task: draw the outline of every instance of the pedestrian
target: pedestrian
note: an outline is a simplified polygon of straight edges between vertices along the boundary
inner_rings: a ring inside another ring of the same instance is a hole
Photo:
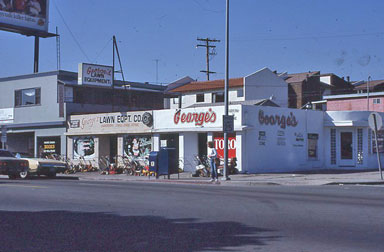
[[[209,141],[208,144],[208,153],[209,163],[211,167],[211,182],[216,181],[218,181],[218,177],[217,168],[215,160],[217,157],[217,151],[214,147],[214,143],[211,141]]]

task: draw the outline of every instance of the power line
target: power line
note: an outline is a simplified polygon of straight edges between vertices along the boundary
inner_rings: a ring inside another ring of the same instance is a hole
[[[54,4],[56,9],[64,24],[70,33],[75,42],[79,48],[80,50],[86,58],[89,61],[87,62],[91,62],[91,61],[85,52],[82,48],[80,44],[73,33],[68,25],[65,20],[58,7],[55,2],[54,0],[53,2]]]
[[[207,74],[207,78],[208,82],[210,80],[209,76],[211,76],[209,75],[217,72],[214,72],[210,71],[209,60],[210,62],[210,56],[212,55],[216,55],[216,51],[215,50],[216,46],[212,45],[209,44],[212,43],[220,42],[220,40],[205,38],[206,39],[201,38],[197,38],[198,42],[199,41],[205,42],[205,44],[197,44],[196,47],[205,47],[206,49],[206,62],[207,68],[208,69],[199,71]],[[212,52],[211,50],[212,48]]]

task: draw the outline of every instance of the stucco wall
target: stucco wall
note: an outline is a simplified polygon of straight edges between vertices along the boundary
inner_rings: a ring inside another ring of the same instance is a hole
[[[251,173],[292,171],[318,169],[323,167],[324,161],[323,157],[324,153],[323,151],[324,147],[322,143],[323,131],[323,112],[281,108],[246,106],[244,113],[247,113],[245,124],[253,126],[245,132],[244,137],[246,157],[243,161],[243,171]],[[317,159],[309,158],[307,146],[308,138],[308,133],[314,133],[319,135]],[[263,123],[260,119],[261,113],[269,118],[278,116],[279,118],[285,117],[285,123],[278,124],[276,119],[274,125]],[[288,118],[297,122],[295,126],[291,126],[287,124]]]
[[[357,99],[352,99],[332,100],[328,100],[327,103],[327,111],[366,111],[368,108],[367,99],[365,98],[355,98]],[[372,97],[374,98],[369,98],[369,111],[373,111],[384,112],[384,98],[380,97]],[[382,100],[380,104],[373,104],[373,99],[378,99]]]

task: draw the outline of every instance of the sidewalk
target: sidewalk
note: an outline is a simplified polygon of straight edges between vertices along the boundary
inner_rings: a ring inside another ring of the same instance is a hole
[[[321,173],[285,173],[263,174],[244,174],[230,175],[230,181],[223,181],[219,178],[220,185],[233,186],[273,185],[299,186],[312,185],[344,185],[348,184],[363,185],[384,185],[384,180],[381,180],[379,171],[344,172],[336,171],[330,171],[326,173],[322,170]],[[58,177],[72,177],[87,181],[133,181],[153,183],[173,183],[196,184],[212,184],[209,180],[209,178],[197,177],[192,177],[192,174],[188,172],[179,173],[179,179],[177,174],[173,174],[169,180],[166,176],[160,176],[159,180],[152,176],[131,176],[123,174],[109,175],[101,175],[97,172],[89,172],[87,173],[79,173],[67,175],[58,174]]]

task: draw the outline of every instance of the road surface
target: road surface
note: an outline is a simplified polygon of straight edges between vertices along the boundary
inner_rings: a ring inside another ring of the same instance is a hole
[[[306,187],[262,186],[234,187],[215,185],[192,185],[146,182],[127,182],[85,181],[62,179],[36,179],[16,180],[0,179],[0,251],[179,251],[282,251],[286,252],[333,251],[384,251],[384,187],[376,186],[328,186]]]

